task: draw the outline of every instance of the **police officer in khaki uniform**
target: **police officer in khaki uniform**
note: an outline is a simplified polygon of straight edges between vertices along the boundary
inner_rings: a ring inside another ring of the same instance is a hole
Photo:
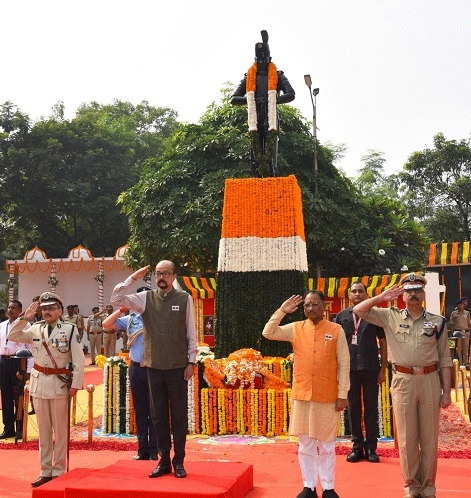
[[[58,295],[46,292],[41,295],[38,302],[32,303],[21,318],[15,324],[10,331],[8,339],[20,342],[30,343],[34,360],[30,381],[30,393],[33,398],[38,423],[41,471],[40,477],[32,483],[33,488],[39,486],[66,472],[69,422],[68,418],[70,398],[82,387],[84,376],[84,358],[80,335],[75,325],[60,321],[63,310],[63,301]],[[36,312],[38,306],[41,306],[43,320],[35,323],[26,330],[24,330]]]
[[[400,284],[358,304],[353,309],[354,313],[369,322],[383,327],[387,338],[389,360],[393,365],[393,375],[391,390],[398,442],[401,468],[405,482],[404,489],[406,498],[418,497],[427,498],[435,498],[436,489],[435,484],[436,474],[440,407],[445,408],[451,404],[451,360],[444,318],[426,311],[423,306],[426,280],[422,275],[411,273],[401,278]],[[402,294],[407,309],[400,310],[394,307],[380,308],[375,306],[396,300]]]
[[[96,365],[95,360],[97,355],[101,354],[101,349],[103,333],[102,319],[99,315],[99,308],[95,306],[92,310],[92,315],[88,318],[87,325],[87,340],[89,341],[90,347],[91,362],[90,365]]]

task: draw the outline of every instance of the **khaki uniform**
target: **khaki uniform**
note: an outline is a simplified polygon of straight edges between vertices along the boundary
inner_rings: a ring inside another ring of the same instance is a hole
[[[115,356],[116,354],[117,331],[114,329],[103,329],[103,340],[104,354],[107,358]],[[105,320],[109,315],[107,314],[102,315],[102,320]]]
[[[41,468],[41,476],[59,476],[66,472],[66,465],[68,438],[68,422],[67,418],[69,401],[69,394],[66,385],[56,374],[48,375],[40,371],[33,366],[30,379],[30,392],[33,399],[38,422]],[[30,343],[35,365],[55,369],[56,367],[47,352],[43,344],[42,333],[58,368],[66,368],[70,365],[73,372],[72,388],[82,389],[84,375],[84,357],[78,329],[70,324],[58,320],[48,338],[48,325],[44,321],[36,322],[27,330],[22,330],[29,322],[20,320],[15,323],[9,334],[9,339],[21,342]]]
[[[469,323],[470,315],[469,311],[465,310],[461,312],[457,310],[453,310],[450,316],[450,327],[455,331],[461,331],[465,337],[456,339],[456,353],[458,358],[459,364],[465,366],[469,364],[468,355],[470,339],[469,336]]]
[[[91,315],[88,319],[87,326],[87,331],[90,347],[91,362],[95,364],[96,355],[101,354],[101,350],[103,331],[102,322],[102,318]]]
[[[380,308],[374,307],[363,317],[369,322],[383,327],[387,340],[389,361],[393,364],[393,377],[391,385],[391,391],[398,442],[401,468],[405,482],[405,492],[418,496],[435,496],[435,483],[437,467],[438,438],[441,388],[439,369],[452,367],[447,334],[445,328],[438,339],[435,332],[440,332],[444,318],[425,311],[418,319],[413,320],[407,310],[400,310],[396,308]],[[398,372],[396,366],[405,368],[438,366],[437,370],[422,375]]]

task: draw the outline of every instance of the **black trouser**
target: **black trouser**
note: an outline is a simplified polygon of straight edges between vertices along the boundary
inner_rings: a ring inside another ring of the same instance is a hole
[[[4,428],[4,432],[12,432],[16,431],[16,423],[15,425],[16,416],[15,409],[17,405],[18,401],[20,380],[18,379],[17,374],[19,370],[21,360],[18,358],[8,358],[3,355],[0,359],[0,383],[2,407],[2,413]],[[18,430],[21,430],[21,422],[18,428]]]
[[[141,366],[136,362],[131,362],[129,374],[130,385],[134,408],[137,428],[138,452],[141,455],[148,456],[151,454],[157,454],[157,440],[154,425],[153,426],[150,410],[150,406],[149,383],[146,368]]]
[[[348,395],[348,413],[354,451],[368,450],[376,450],[378,434],[378,393],[379,387],[377,383],[378,372],[363,370],[350,371],[350,389]],[[364,438],[362,430],[362,398],[363,402],[364,414],[363,414],[366,437]]]
[[[147,368],[150,391],[151,409],[152,418],[156,432],[161,461],[162,465],[170,465],[171,431],[173,436],[174,451],[173,464],[183,464],[185,453],[186,438],[188,429],[188,384],[184,377],[185,368],[163,370]],[[170,428],[170,416],[172,430]]]

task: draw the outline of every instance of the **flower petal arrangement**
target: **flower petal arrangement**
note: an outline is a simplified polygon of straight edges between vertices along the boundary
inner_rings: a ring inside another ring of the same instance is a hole
[[[244,348],[252,348],[261,352],[262,356],[287,356],[291,351],[291,345],[277,341],[269,341],[261,337],[261,330],[272,312],[290,295],[304,293],[307,288],[307,260],[301,191],[294,175],[286,177],[237,179],[228,179],[225,183],[222,229],[219,249],[218,268],[218,282],[216,293],[215,353],[218,358],[227,357],[231,352]],[[303,319],[300,311],[287,317],[287,322]]]

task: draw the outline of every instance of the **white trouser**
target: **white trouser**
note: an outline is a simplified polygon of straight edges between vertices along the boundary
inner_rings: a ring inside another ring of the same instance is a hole
[[[335,442],[327,442],[321,441],[311,438],[308,435],[304,434],[298,437],[298,458],[304,483],[304,487],[308,487],[314,490],[317,484],[319,478],[323,490],[334,488],[335,470]]]

